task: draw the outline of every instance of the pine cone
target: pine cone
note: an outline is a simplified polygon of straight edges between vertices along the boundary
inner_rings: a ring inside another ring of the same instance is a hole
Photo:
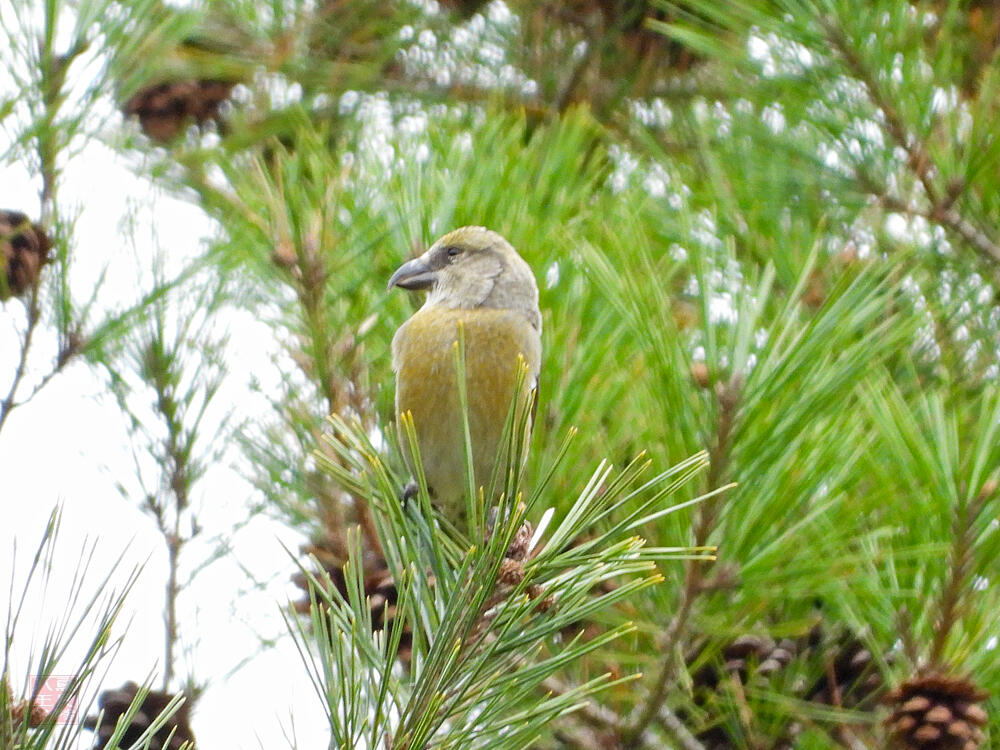
[[[369,603],[373,631],[382,630],[394,621],[398,596],[397,589],[384,559],[372,553],[365,554],[363,579],[364,591]],[[342,597],[347,598],[347,583],[344,571],[345,560],[326,544],[320,542],[304,547],[302,551],[312,555],[322,565],[334,588]],[[293,582],[305,592],[305,596],[293,604],[294,609],[301,614],[306,614],[310,611],[309,580],[305,574],[299,573],[293,576]],[[398,655],[401,660],[408,662],[411,654],[412,634],[407,626],[402,635]],[[318,581],[323,582],[323,576],[315,576]]]
[[[871,652],[860,639],[844,632],[833,644],[833,653],[829,663],[829,670],[818,679],[807,693],[806,698],[814,702],[851,708],[872,708],[884,686],[881,674]]]
[[[88,716],[83,725],[97,734],[92,750],[103,750],[108,744],[113,734],[119,717],[125,714],[138,693],[139,687],[135,682],[126,682],[120,689],[105,691],[99,696],[99,706],[104,712],[99,721],[97,716]],[[194,737],[189,724],[189,714],[190,702],[184,702],[173,715],[155,734],[149,745],[150,750],[179,750],[184,742],[194,745]],[[163,692],[149,691],[118,743],[121,747],[127,747],[136,741],[170,702],[174,696]]]
[[[860,639],[848,630],[838,626],[833,629],[834,635],[826,635],[822,620],[796,639],[785,638],[777,642],[766,634],[743,634],[721,649],[721,659],[705,664],[692,673],[695,703],[709,712],[708,725],[697,733],[697,738],[710,750],[722,750],[737,747],[736,741],[713,711],[713,695],[724,682],[732,686],[735,680],[741,685],[766,683],[776,676],[794,660],[809,661],[819,669],[822,656],[823,671],[813,684],[784,683],[783,691],[790,691],[790,697],[826,704],[860,709],[871,708],[884,686],[872,654]],[[787,724],[782,741],[789,747],[795,747],[795,737],[802,727],[794,722]],[[700,650],[687,658],[689,666],[698,660]],[[780,679],[771,686],[782,685]]]
[[[723,664],[721,672],[716,664],[707,664],[695,672],[692,678],[695,686],[709,690],[714,690],[726,675],[738,675],[741,682],[746,683],[752,674],[767,677],[779,671],[788,665],[801,649],[796,641],[786,638],[776,643],[773,639],[765,635],[746,634],[738,637],[722,649]]]
[[[755,679],[765,681],[788,666],[807,645],[788,638],[776,642],[769,635],[743,634],[732,641],[721,650],[722,665],[717,662],[707,663],[692,674],[696,703],[704,708],[712,705],[712,694],[719,689],[721,682],[735,680],[744,685]],[[738,745],[727,728],[717,717],[695,734],[698,740],[709,750],[730,750]],[[688,664],[693,663],[699,657],[700,651],[688,658]]]
[[[179,81],[163,82],[146,87],[135,94],[123,105],[122,110],[126,116],[137,115],[144,133],[153,140],[163,143],[173,140],[191,120],[200,127],[213,120],[217,121],[221,105],[229,98],[235,85],[233,81],[188,79]]]
[[[26,215],[20,212],[0,209],[0,301],[5,301],[12,296],[21,296],[37,281],[42,268],[48,260],[51,243],[43,229],[37,224],[31,223]]]
[[[24,699],[12,705],[11,712],[11,718],[14,724],[19,724],[27,718],[29,728],[37,728],[41,726],[49,716],[48,712],[41,706],[33,703],[28,699]]]
[[[978,702],[988,696],[969,680],[940,674],[929,674],[907,680],[886,695],[883,702],[892,707],[892,713],[886,720],[886,726],[895,746],[903,750],[977,750],[985,739],[981,727],[987,723],[987,715]]]
[[[10,716],[13,724],[20,724],[27,716],[29,728],[38,728],[48,718],[48,714],[44,707],[34,704],[28,697],[15,702],[11,688],[5,677],[0,681],[0,687],[4,692],[7,705],[10,706]]]
[[[487,4],[488,0],[439,0],[439,5],[446,9],[457,13],[461,18],[466,19],[470,18],[479,11]]]
[[[701,59],[692,49],[665,35],[645,27],[646,18],[661,21],[670,21],[676,18],[666,11],[660,8],[660,4],[646,0],[575,0],[575,2],[552,4],[568,19],[585,26],[597,17],[606,31],[617,31],[621,36],[621,44],[617,46],[616,52],[630,54],[629,63],[634,64],[648,60],[654,60],[665,69],[685,71]]]

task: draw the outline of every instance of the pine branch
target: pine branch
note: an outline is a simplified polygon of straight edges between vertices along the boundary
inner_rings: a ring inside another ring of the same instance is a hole
[[[928,149],[915,132],[910,129],[889,96],[863,61],[841,27],[828,17],[823,17],[821,23],[832,48],[838,52],[852,75],[863,84],[871,102],[884,116],[885,129],[893,142],[907,154],[907,165],[921,184],[930,206],[916,213],[906,204],[891,198],[882,191],[875,192],[875,196],[890,201],[901,210],[927,218],[946,227],[961,237],[985,260],[1000,264],[1000,245],[958,212],[954,205],[961,194],[963,181],[953,181],[948,185],[958,185],[959,189],[939,190],[935,177],[935,166]],[[871,180],[866,178],[861,181],[871,187]]]
[[[610,713],[589,702],[588,695],[610,683],[607,675],[577,687],[553,681],[555,671],[624,633],[629,626],[620,626],[590,641],[553,642],[548,637],[656,581],[642,572],[650,570],[639,539],[613,540],[647,521],[643,514],[662,505],[662,498],[700,466],[704,457],[697,457],[636,488],[635,482],[645,463],[639,460],[609,482],[609,468],[599,468],[569,514],[537,549],[520,559],[523,513],[541,501],[536,493],[517,506],[505,498],[519,498],[519,471],[510,472],[487,540],[469,549],[456,544],[437,524],[425,487],[405,510],[396,498],[402,479],[391,475],[365,434],[335,418],[334,457],[319,456],[324,465],[347,491],[367,493],[377,511],[380,537],[399,592],[392,633],[405,621],[413,632],[413,668],[406,687],[380,683],[351,690],[347,708],[344,691],[322,686],[321,665],[314,667],[322,694],[326,695],[338,745],[356,736],[337,716],[376,714],[391,748],[432,747],[458,742],[467,747],[516,747],[517,736],[507,736],[500,727],[510,728],[509,712],[520,711],[519,733],[539,732],[541,717],[553,718],[581,709],[593,722],[611,722]],[[373,647],[363,641],[372,621],[357,577],[344,598],[335,589],[325,594],[330,626],[314,622],[321,650],[335,649],[322,659],[346,666],[371,654],[382,661],[395,659],[378,630]],[[643,497],[641,504],[607,531],[576,547],[566,543],[622,507],[629,498]],[[359,699],[368,694],[394,695],[402,702],[398,722],[385,715],[381,704],[372,706]],[[625,575],[625,582],[596,600],[590,591],[597,582],[615,574]],[[508,420],[508,442],[517,454],[527,447],[513,442],[529,415],[525,408],[518,421]],[[366,669],[352,671],[339,679],[365,680]],[[357,571],[359,550],[354,542],[349,568]],[[350,626],[352,638],[330,637]],[[552,691],[545,697],[537,692],[541,685]],[[510,562],[515,561],[519,574],[512,576]],[[543,642],[552,655],[540,656]],[[339,651],[347,647],[354,656]]]
[[[952,528],[952,540],[946,581],[942,587],[935,609],[938,614],[934,627],[934,637],[930,647],[928,659],[930,667],[940,669],[944,667],[942,660],[952,630],[960,621],[970,588],[969,581],[975,558],[976,523],[989,498],[989,493],[981,492],[970,500],[961,499],[955,510]]]
[[[326,403],[325,414],[345,415],[349,407],[359,417],[367,416],[359,382],[349,380],[343,372],[346,357],[338,356],[334,346],[337,334],[330,327],[327,293],[327,281],[332,271],[327,265],[329,256],[321,252],[319,237],[306,237],[299,243],[296,273],[293,278],[296,293],[306,325],[308,344],[303,354],[311,362],[306,372],[315,376]],[[325,493],[319,499],[325,519],[324,532],[330,536],[335,547],[346,549],[343,533],[346,528],[343,499]],[[381,549],[370,507],[364,497],[353,495],[350,500],[369,548],[379,555]]]
[[[626,727],[620,716],[610,709],[596,702],[588,700],[571,718],[579,718],[595,729],[621,736]],[[658,721],[677,741],[681,750],[706,750],[705,746],[693,736],[678,716],[666,704],[661,704],[657,716]],[[554,695],[563,695],[570,689],[556,677],[550,677],[543,680],[541,687]],[[584,733],[571,733],[567,738],[575,746],[585,750],[590,750],[594,745],[594,738]],[[642,736],[642,746],[654,746],[655,738],[645,729]]]
[[[178,601],[189,581],[179,579],[187,544],[201,532],[191,492],[221,452],[220,440],[226,432],[230,413],[215,411],[219,408],[214,400],[227,373],[221,355],[226,339],[214,337],[215,316],[226,297],[215,284],[198,290],[188,289],[183,302],[161,295],[150,300],[119,343],[121,348],[104,360],[110,388],[122,413],[128,417],[137,491],[133,492],[122,481],[118,488],[124,497],[139,496],[139,509],[151,517],[164,544],[167,560],[167,575],[164,584],[162,690],[168,692],[177,675],[177,650],[182,628],[178,613]],[[163,288],[159,264],[153,268],[158,287]],[[148,460],[154,463],[150,472]]]
[[[623,744],[628,748],[643,747],[641,737],[651,722],[661,714],[676,665],[676,648],[683,637],[696,600],[707,589],[704,585],[704,572],[708,563],[696,559],[687,563],[678,609],[665,630],[661,643],[663,656],[657,668],[652,688],[642,702],[633,713],[623,737]],[[741,395],[741,383],[735,377],[725,384],[719,384],[717,395],[718,407],[714,443],[710,452],[709,474],[707,478],[709,493],[723,488],[729,460],[731,438]],[[704,547],[715,526],[723,498],[717,494],[700,505],[695,530],[695,548]]]
[[[75,113],[79,118],[65,115],[73,92],[66,81],[69,66],[90,46],[82,34],[92,32],[93,28],[77,28],[67,50],[60,55],[55,44],[63,41],[66,22],[61,3],[44,3],[40,29],[34,28],[37,16],[8,12],[8,17],[0,26],[7,34],[12,76],[22,89],[20,95],[27,104],[25,118],[12,141],[31,151],[40,180],[38,227],[52,238],[60,277],[46,286],[54,291],[43,308],[40,292],[42,274],[32,280],[26,305],[27,315],[16,367],[7,395],[0,401],[0,433],[13,409],[28,403],[49,384],[84,347],[80,331],[83,323],[75,316],[66,279],[71,248],[59,196],[61,172],[58,161],[77,146],[76,140],[82,135],[83,112]],[[18,395],[29,372],[29,358],[35,335],[43,322],[43,312],[53,312],[58,346],[54,360],[45,370],[34,375],[30,392],[19,400]],[[84,111],[94,102],[86,97],[82,103]],[[16,16],[16,24],[7,25]],[[0,266],[0,275],[7,270]]]
[[[60,139],[65,137],[56,122],[62,98],[62,88],[65,82],[63,75],[55,75],[53,41],[56,20],[53,16],[53,5],[45,4],[45,28],[49,31],[43,37],[39,85],[42,90],[41,100],[43,109],[39,116],[32,144],[36,152],[42,183],[40,194],[40,226],[52,227],[57,220],[57,169],[56,158],[59,151]],[[39,294],[39,280],[35,279],[31,286],[27,306],[26,328],[21,343],[19,356],[13,379],[6,397],[0,403],[0,432],[11,411],[23,402],[16,402],[17,392],[26,373],[29,353],[35,331],[41,321],[41,310]],[[61,362],[33,389],[32,396],[61,368]]]

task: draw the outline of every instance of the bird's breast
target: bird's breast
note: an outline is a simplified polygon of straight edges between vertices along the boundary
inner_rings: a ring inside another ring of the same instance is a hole
[[[465,364],[469,422],[477,480],[480,484],[488,482],[500,443],[515,387],[518,362],[521,357],[527,369],[522,395],[526,395],[534,386],[539,371],[541,347],[538,331],[521,315],[512,311],[486,308],[467,310],[424,307],[401,326],[392,341],[393,367],[397,375],[396,408],[397,416],[408,411],[412,414],[422,459],[428,483],[441,500],[463,495],[465,484],[465,459],[456,365],[456,344],[461,326],[465,345]]]

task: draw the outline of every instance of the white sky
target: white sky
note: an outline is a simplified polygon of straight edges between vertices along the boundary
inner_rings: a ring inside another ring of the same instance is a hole
[[[124,421],[113,399],[104,390],[99,373],[77,361],[53,379],[31,403],[14,411],[0,435],[0,603],[5,621],[12,561],[18,590],[53,507],[61,504],[64,515],[51,591],[45,597],[35,588],[13,646],[13,674],[28,671],[32,638],[37,648],[46,629],[64,615],[67,588],[76,570],[85,539],[97,541],[90,592],[120,558],[120,583],[133,565],[146,564],[119,625],[125,641],[101,688],[116,688],[128,680],[140,681],[160,668],[163,648],[163,591],[166,580],[166,553],[152,521],[119,494],[115,482],[135,476]],[[297,592],[288,582],[294,566],[281,543],[294,551],[303,540],[278,522],[259,517],[234,534],[232,529],[246,519],[253,490],[234,467],[213,466],[195,491],[205,538],[232,539],[233,553],[208,567],[197,578],[180,600],[181,650],[191,650],[177,665],[182,678],[192,666],[195,679],[209,686],[195,710],[192,726],[200,746],[226,748],[289,747],[292,721],[301,748],[325,747],[329,736],[320,704],[277,609]],[[153,256],[152,235],[136,237],[139,258],[126,241],[121,222],[133,208],[141,226],[151,225],[165,254],[179,263],[195,254],[213,228],[197,208],[163,194],[135,175],[114,151],[94,141],[67,165],[59,200],[64,208],[81,211],[74,232],[76,266],[72,276],[76,299],[86,299],[102,269],[109,273],[100,298],[104,305],[123,304],[135,298],[140,267]],[[279,376],[261,342],[261,324],[235,317],[228,321],[232,361],[238,372],[258,374],[265,382]],[[19,165],[3,166],[0,207],[38,215],[37,185]],[[19,350],[13,321],[22,317],[18,300],[0,306],[0,389],[5,395]],[[263,407],[251,399],[244,379],[237,376],[219,398],[240,406],[242,418]],[[193,544],[187,549],[188,566],[198,565],[210,551],[208,544]],[[69,672],[92,634],[83,632],[67,663]],[[260,640],[277,638],[276,646],[263,648]],[[84,732],[82,747],[89,747],[91,735]],[[251,577],[267,585],[254,590]]]

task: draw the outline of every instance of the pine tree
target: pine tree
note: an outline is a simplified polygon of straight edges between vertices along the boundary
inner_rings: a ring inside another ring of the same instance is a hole
[[[213,314],[242,307],[267,323],[282,351],[272,419],[239,435],[262,505],[312,539],[299,555],[301,599],[286,617],[329,718],[331,747],[736,748],[988,747],[996,724],[996,523],[1000,475],[1000,233],[997,228],[998,13],[988,2],[797,1],[374,3],[219,0],[178,10],[157,3],[130,18],[130,34],[109,36],[107,90],[122,111],[123,151],[141,155],[151,179],[196,203],[221,229],[203,263],[236,290]],[[540,402],[524,478],[501,476],[494,524],[465,539],[437,516],[426,494],[401,505],[406,445],[396,444],[388,343],[413,304],[383,291],[391,270],[444,231],[465,224],[483,224],[507,236],[539,276],[544,323]]]

